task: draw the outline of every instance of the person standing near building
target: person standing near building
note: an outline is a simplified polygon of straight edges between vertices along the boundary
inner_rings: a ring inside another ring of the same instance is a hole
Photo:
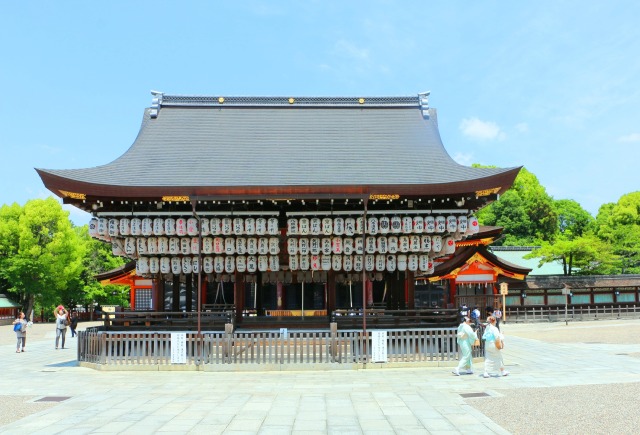
[[[78,318],[77,314],[74,310],[70,315],[69,322],[69,327],[71,331],[71,337],[75,337],[77,335],[76,330],[78,322]]]
[[[54,310],[54,314],[56,318],[56,333],[55,348],[58,349],[59,341],[62,336],[62,347],[64,350],[66,330],[68,325],[67,312],[61,304]]]
[[[467,316],[465,316],[462,323],[459,326],[457,330],[457,341],[461,355],[458,366],[451,372],[458,377],[460,375],[460,371],[466,368],[466,374],[473,374],[472,359],[472,347],[477,339],[476,333],[471,326],[471,319]]]
[[[492,314],[494,318],[495,316],[496,322],[496,326],[500,331],[500,324],[502,316],[502,311],[498,308],[496,308]]]
[[[24,312],[20,311],[17,318],[13,321],[14,329],[16,333],[17,341],[16,353],[25,352],[26,340],[26,334],[28,323],[25,317]]]
[[[488,322],[482,337],[485,342],[485,364],[483,377],[487,378],[490,377],[490,373],[498,373],[502,376],[507,376],[509,373],[504,366],[502,354],[502,349],[504,346],[504,338],[496,326],[496,318],[490,315],[487,320]]]

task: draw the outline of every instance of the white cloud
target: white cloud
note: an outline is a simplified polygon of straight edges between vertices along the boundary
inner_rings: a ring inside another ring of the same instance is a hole
[[[473,163],[473,154],[467,153],[457,152],[456,154],[452,156],[453,160],[462,165],[469,166]]]
[[[460,124],[460,129],[464,135],[477,140],[502,140],[506,138],[506,134],[502,131],[498,125],[492,122],[486,121],[482,121],[474,117],[473,118],[463,119]]]
[[[619,137],[618,140],[621,142],[640,142],[640,133],[633,133],[628,135]]]

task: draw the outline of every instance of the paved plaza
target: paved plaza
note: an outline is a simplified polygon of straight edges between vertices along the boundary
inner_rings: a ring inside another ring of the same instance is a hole
[[[364,370],[258,372],[205,372],[99,371],[78,366],[76,359],[76,339],[67,335],[67,349],[54,350],[54,324],[36,324],[28,333],[26,353],[15,354],[15,336],[10,326],[0,326],[0,434],[144,434],[148,433],[241,434],[509,434],[558,434],[637,433],[640,422],[640,320],[604,320],[569,323],[506,324],[503,329],[507,337],[504,357],[510,376],[482,379],[482,361],[476,363],[475,374],[455,377],[450,368],[420,367],[386,369],[368,368]]]

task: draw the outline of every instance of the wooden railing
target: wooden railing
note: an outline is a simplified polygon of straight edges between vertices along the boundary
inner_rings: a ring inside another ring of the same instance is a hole
[[[560,305],[518,306],[508,306],[506,313],[506,322],[552,321],[564,321],[584,320],[605,319],[636,318],[640,317],[640,306],[635,304],[603,304],[593,305],[589,304],[579,305],[567,305],[565,318],[565,304]]]
[[[194,332],[186,332],[186,366],[258,365],[282,368],[284,366],[298,367],[302,365],[363,364],[371,361],[371,331],[364,335],[361,330],[339,331],[334,327],[329,331],[289,331],[284,334],[275,331],[253,332],[209,332],[199,335]],[[171,365],[171,333],[146,331],[118,332],[100,330],[94,327],[78,332],[78,361],[103,365]],[[410,330],[387,330],[387,362],[428,362],[455,361],[457,357],[456,328],[419,328]],[[479,356],[480,348],[473,350]]]
[[[395,310],[379,309],[368,309],[366,321],[367,327],[378,328],[395,328],[404,327],[408,328],[449,327],[453,327],[459,325],[458,316],[458,310],[454,309],[438,309],[431,309]],[[332,322],[337,323],[339,329],[350,329],[362,327],[363,322],[361,310],[335,310],[332,314]]]
[[[129,330],[135,329],[142,330],[197,330],[198,312],[156,312],[134,311],[113,312],[104,317],[104,329],[108,331]],[[208,311],[200,313],[200,320],[201,328],[207,330],[223,330],[226,324],[234,324],[235,311]]]

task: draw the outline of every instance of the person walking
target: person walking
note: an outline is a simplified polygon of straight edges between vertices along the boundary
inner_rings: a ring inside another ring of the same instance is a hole
[[[500,332],[496,326],[496,318],[490,315],[487,320],[488,322],[482,337],[485,342],[485,355],[484,372],[483,377],[488,378],[490,377],[490,373],[497,373],[502,376],[507,376],[509,373],[504,366],[502,354],[502,349],[504,346],[504,337]]]
[[[477,337],[476,333],[471,326],[471,319],[467,316],[465,316],[462,323],[459,326],[457,330],[457,341],[461,355],[458,366],[451,372],[458,377],[460,375],[460,371],[466,368],[466,374],[473,374],[472,357],[472,347],[478,337]]]
[[[75,337],[77,335],[76,330],[78,322],[78,319],[77,314],[75,311],[71,313],[69,321],[69,327],[71,331],[71,337]]]
[[[16,333],[17,341],[16,353],[25,352],[26,340],[26,335],[28,323],[25,317],[24,312],[20,311],[17,318],[13,321],[14,329]]]
[[[59,342],[61,336],[62,340],[62,347],[64,350],[66,330],[68,325],[67,312],[61,304],[54,310],[54,314],[56,318],[56,333],[55,348],[58,349]]]
[[[492,314],[496,319],[496,326],[500,331],[500,324],[502,316],[502,311],[498,308],[496,308]]]

